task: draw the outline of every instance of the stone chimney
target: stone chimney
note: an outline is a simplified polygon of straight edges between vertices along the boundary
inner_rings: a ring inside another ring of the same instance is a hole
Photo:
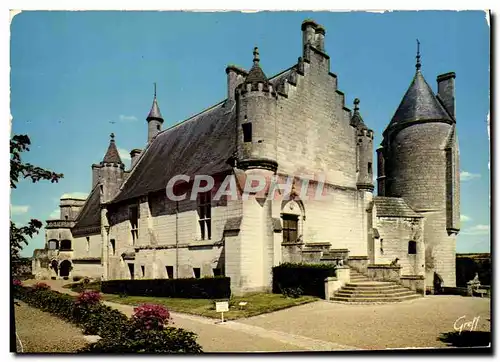
[[[454,72],[450,72],[437,76],[438,90],[438,95],[444,106],[450,115],[455,119],[455,78],[456,76]]]
[[[99,182],[101,165],[97,164],[92,164],[92,190]]]
[[[243,82],[248,74],[248,72],[240,68],[233,65],[229,65],[226,67],[227,81],[227,90],[228,92],[227,97],[228,101],[233,101],[235,98],[235,90],[237,86]]]
[[[142,150],[140,149],[134,149],[130,152],[131,160],[131,164],[130,168],[132,169],[135,165],[139,158],[142,152]]]

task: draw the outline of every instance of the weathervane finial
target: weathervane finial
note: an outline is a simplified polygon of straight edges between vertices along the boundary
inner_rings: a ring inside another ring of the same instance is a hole
[[[111,140],[114,141],[114,137],[115,137],[114,133],[111,133],[110,136]]]
[[[253,61],[255,62],[253,63],[258,63],[260,60],[258,47],[255,47],[253,53],[254,57]]]
[[[157,94],[156,89],[156,82],[154,82],[154,98],[156,98],[156,92]]]
[[[417,54],[416,58],[417,60],[416,67],[417,71],[419,71],[421,67],[420,56],[420,43],[418,39],[417,40]]]

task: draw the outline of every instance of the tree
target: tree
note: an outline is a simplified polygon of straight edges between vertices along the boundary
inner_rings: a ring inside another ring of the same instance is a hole
[[[17,184],[22,178],[27,179],[31,179],[33,183],[43,180],[48,180],[53,183],[64,177],[63,174],[59,174],[28,163],[23,163],[21,156],[22,152],[28,152],[31,143],[30,138],[26,135],[14,135],[10,141],[10,185],[11,189],[17,188]],[[21,259],[19,254],[25,245],[28,245],[28,239],[37,234],[42,226],[42,222],[35,219],[31,219],[28,225],[19,227],[11,220],[10,225],[10,242],[12,266]]]

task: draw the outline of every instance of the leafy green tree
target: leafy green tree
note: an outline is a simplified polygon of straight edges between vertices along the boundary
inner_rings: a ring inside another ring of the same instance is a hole
[[[14,135],[10,141],[10,185],[11,189],[16,189],[18,182],[22,179],[31,179],[33,184],[42,180],[48,180],[53,183],[64,177],[63,174],[59,174],[28,163],[24,163],[21,156],[23,152],[28,152],[31,144],[30,138],[26,135]],[[26,226],[17,226],[11,219],[10,226],[10,242],[12,266],[15,267],[16,263],[21,260],[20,253],[24,246],[28,245],[28,239],[37,234],[42,226],[42,222],[32,218]]]

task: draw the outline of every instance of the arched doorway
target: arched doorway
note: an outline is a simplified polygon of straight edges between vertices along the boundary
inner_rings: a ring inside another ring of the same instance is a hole
[[[51,263],[51,267],[54,271],[56,276],[58,275],[59,268],[58,267],[58,261],[56,260],[52,260]]]
[[[65,260],[61,262],[60,266],[59,275],[62,277],[68,277],[70,272],[71,266],[71,262],[67,260]]]
[[[305,211],[304,206],[301,200],[297,199],[288,201],[286,200],[282,202],[281,215],[282,223],[282,227],[283,243],[294,243],[299,242],[303,240],[303,223],[305,219]]]

